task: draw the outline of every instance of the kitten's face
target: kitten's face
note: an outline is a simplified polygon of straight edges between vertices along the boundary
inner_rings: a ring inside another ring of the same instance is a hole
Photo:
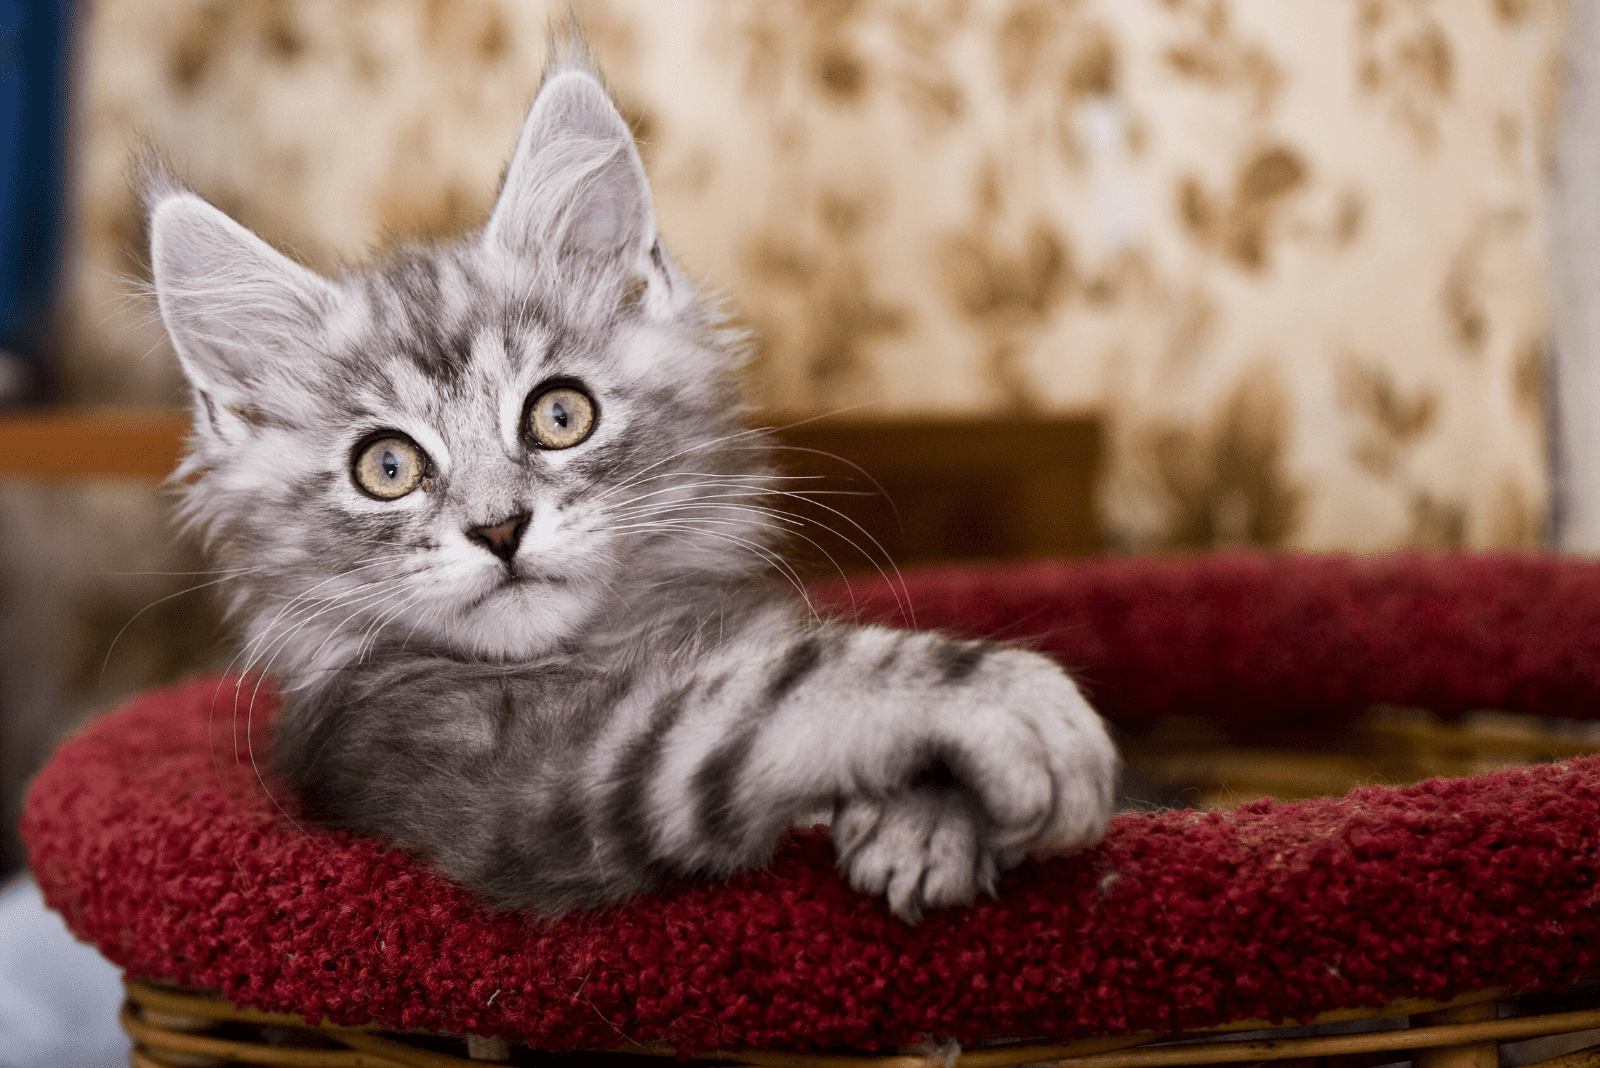
[[[328,281],[293,264],[189,192],[167,186],[152,193],[152,252],[162,313],[195,391],[196,418],[185,503],[238,579],[254,660],[294,674],[345,663],[374,640],[428,642],[480,657],[523,658],[547,652],[600,613],[669,594],[674,580],[759,571],[770,535],[763,515],[747,509],[763,488],[758,443],[739,430],[730,345],[656,242],[647,188],[630,136],[590,72],[570,67],[549,74],[526,124],[494,214],[481,236],[458,246],[417,252],[373,271]]]

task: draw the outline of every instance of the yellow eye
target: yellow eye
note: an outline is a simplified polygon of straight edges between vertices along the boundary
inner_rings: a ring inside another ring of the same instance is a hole
[[[526,421],[528,434],[538,445],[550,449],[564,449],[577,445],[587,438],[594,428],[596,412],[593,400],[584,392],[571,386],[558,386],[538,394],[529,406]]]
[[[383,437],[369,443],[358,453],[352,468],[352,475],[359,488],[371,496],[384,500],[393,500],[411,493],[421,482],[427,471],[426,455],[413,443],[402,437]]]

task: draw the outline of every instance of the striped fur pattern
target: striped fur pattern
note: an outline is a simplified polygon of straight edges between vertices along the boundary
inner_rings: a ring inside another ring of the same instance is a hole
[[[186,518],[203,534],[230,587],[249,665],[279,677],[286,692],[275,763],[312,817],[394,839],[498,905],[547,912],[617,901],[673,877],[713,877],[765,862],[784,828],[806,814],[831,809],[840,865],[853,883],[912,921],[926,908],[969,902],[1021,858],[1080,849],[1101,836],[1111,808],[1115,755],[1099,720],[1058,666],[1019,648],[819,620],[775,576],[782,528],[767,440],[741,425],[738,338],[676,268],[657,239],[648,186],[633,140],[578,45],[554,59],[517,143],[496,207],[482,233],[456,244],[412,249],[366,269],[326,278],[297,265],[161,172],[146,183],[156,297],[193,391],[194,429],[180,474]],[[530,435],[527,405],[551,384],[583,391],[596,408],[591,435],[573,447],[545,448]],[[415,489],[390,500],[362,492],[352,467],[367,442],[388,436],[412,442],[426,466]]]

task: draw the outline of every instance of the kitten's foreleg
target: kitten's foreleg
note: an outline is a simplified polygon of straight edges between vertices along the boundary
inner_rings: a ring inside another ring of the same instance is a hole
[[[1046,856],[1090,846],[1103,834],[1112,806],[1116,756],[1101,722],[1060,667],[1043,657],[1017,648],[867,627],[832,625],[773,641],[770,633],[731,643],[700,664],[696,679],[673,697],[670,723],[653,723],[662,750],[649,782],[617,783],[617,788],[640,790],[660,816],[649,838],[659,860],[679,869],[719,873],[763,861],[779,831],[800,813],[831,804],[841,867],[859,890],[886,894],[895,913],[912,920],[926,907],[967,902],[1026,855]]]

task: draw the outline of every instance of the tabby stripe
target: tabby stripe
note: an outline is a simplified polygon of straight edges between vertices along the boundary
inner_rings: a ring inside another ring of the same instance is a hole
[[[703,838],[712,843],[736,846],[736,828],[734,824],[734,794],[740,777],[748,761],[756,739],[757,726],[750,725],[741,730],[734,738],[715,749],[705,758],[691,779],[691,788],[696,798],[696,825]]]
[[[880,674],[885,673],[891,669],[897,662],[908,636],[902,633],[895,636],[889,648],[874,665],[874,672]]]
[[[561,797],[546,809],[530,815],[519,805],[507,805],[499,811],[492,845],[484,855],[486,863],[474,879],[493,900],[514,900],[531,892],[549,893],[561,890],[565,875],[560,864],[552,864],[551,858],[577,858],[590,856],[593,849],[583,807],[574,797],[575,787],[563,784]],[[538,849],[529,849],[529,843],[537,843]]]
[[[648,789],[660,767],[665,736],[681,718],[692,683],[665,695],[655,706],[645,729],[626,747],[613,772],[613,785],[607,804],[607,823],[618,845],[620,856],[647,864],[653,855],[650,826],[646,811]]]
[[[288,496],[291,500],[304,501],[321,494],[338,481],[341,477],[329,471],[313,471],[302,474],[291,483],[291,489]]]
[[[696,824],[702,836],[710,842],[732,844],[737,829],[734,824],[734,795],[762,722],[824,660],[825,644],[836,645],[844,638],[836,634],[829,638],[813,635],[792,646],[763,692],[761,703],[750,710],[749,719],[734,737],[709,753],[691,778],[691,789],[696,799]]]
[[[779,703],[810,673],[819,665],[822,657],[822,642],[817,636],[811,636],[792,647],[764,692],[764,699],[769,707]]]
[[[635,677],[632,671],[623,670],[607,678],[602,689],[585,701],[581,708],[575,711],[568,723],[574,742],[581,744],[589,744],[613,715],[616,706],[634,685]]]
[[[941,673],[940,684],[951,684],[962,681],[972,675],[991,648],[981,643],[963,643],[949,642],[939,646],[934,650],[932,658]]]
[[[216,412],[215,404],[207,391],[197,389],[196,392],[205,407],[207,419],[214,433],[221,437],[221,431]]]
[[[504,756],[505,752],[512,740],[517,720],[517,712],[515,699],[509,679],[502,679],[500,684],[501,688],[501,699],[495,726],[495,741],[494,748],[496,756]]]
[[[623,439],[588,448],[568,466],[574,475],[587,481],[591,486],[610,483],[619,480],[623,471],[645,466],[652,451],[634,442]],[[564,506],[582,496],[583,489],[573,490],[562,502]],[[641,491],[647,493],[655,491],[657,487],[653,483],[641,486]]]
[[[558,800],[542,813],[532,839],[551,855],[563,857],[587,856],[592,850],[584,808],[572,794],[577,793],[575,788],[568,795]],[[546,866],[549,862],[541,857],[540,866]]]

